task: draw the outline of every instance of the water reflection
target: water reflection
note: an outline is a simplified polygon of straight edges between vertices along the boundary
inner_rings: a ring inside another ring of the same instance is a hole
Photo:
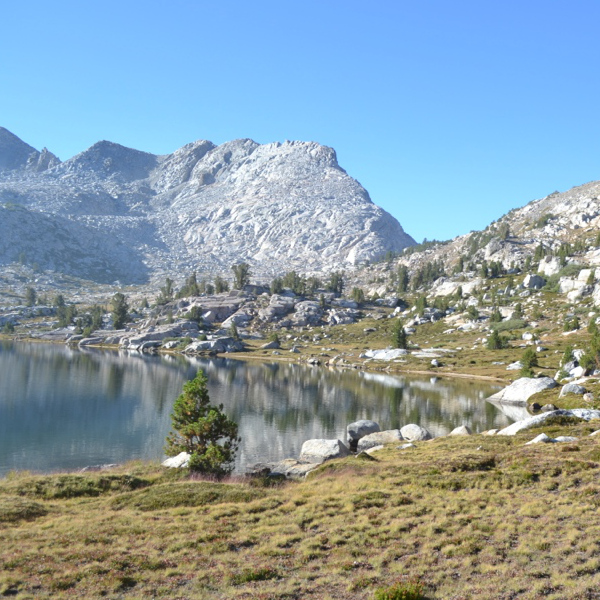
[[[477,431],[510,424],[511,419],[485,400],[498,387],[485,383],[461,380],[397,377],[356,371],[339,371],[285,364],[247,363],[224,359],[213,360],[175,356],[151,356],[94,350],[81,351],[57,345],[1,343],[0,348],[0,475],[14,469],[50,470],[79,468],[86,465],[119,462],[133,458],[161,458],[165,437],[170,427],[169,412],[184,382],[202,368],[206,373],[212,402],[224,404],[226,413],[238,422],[243,440],[237,463],[238,470],[255,462],[297,456],[304,440],[315,437],[344,437],[346,424],[359,418],[374,419],[384,428],[395,428],[410,422],[423,424],[435,435],[442,435],[465,423]]]

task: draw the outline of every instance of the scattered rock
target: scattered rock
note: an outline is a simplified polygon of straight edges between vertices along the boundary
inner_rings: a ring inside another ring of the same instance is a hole
[[[467,426],[463,425],[452,430],[449,435],[452,436],[467,436],[472,434],[472,433],[471,429]]]
[[[370,434],[380,432],[380,428],[379,424],[371,420],[358,420],[358,421],[351,423],[347,426],[347,438],[350,449],[355,450],[360,439]]]
[[[542,433],[536,437],[532,440],[526,443],[525,445],[530,445],[540,443],[552,443],[554,440],[548,436],[544,433]]]
[[[426,440],[432,439],[432,435],[427,429],[416,424],[408,424],[401,428],[400,431],[402,438],[410,442]]]
[[[349,449],[338,439],[312,439],[305,441],[302,447],[299,459],[302,462],[317,463],[321,463],[327,460],[346,457],[350,454]]]
[[[571,394],[582,395],[586,393],[586,388],[580,385],[573,383],[568,383],[562,387],[561,392],[560,390],[559,399],[567,395],[567,394]]]
[[[168,458],[160,464],[163,466],[170,468],[183,468],[187,467],[190,459],[190,454],[186,452],[181,452],[181,453],[173,457]]]
[[[560,417],[575,417],[587,421],[594,419],[600,419],[600,410],[578,409],[570,410],[558,410],[537,415],[514,423],[500,430],[496,435],[502,435],[511,436],[523,430],[530,429]]]
[[[357,449],[359,452],[368,450],[375,447],[386,444],[396,443],[403,440],[400,430],[396,429],[392,430],[379,431],[366,435],[358,440]]]
[[[524,377],[515,381],[507,387],[493,395],[488,399],[500,402],[513,403],[525,403],[530,396],[541,391],[554,388],[558,386],[555,380],[549,377],[531,378]]]

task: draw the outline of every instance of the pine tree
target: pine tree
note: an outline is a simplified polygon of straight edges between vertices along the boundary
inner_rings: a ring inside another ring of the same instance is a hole
[[[125,296],[121,293],[116,293],[111,300],[111,312],[113,320],[113,325],[114,329],[122,329],[125,325],[127,321],[129,308]]]
[[[402,322],[399,319],[394,326],[392,332],[392,346],[396,348],[403,349],[407,349],[408,343],[407,335]]]
[[[232,471],[236,452],[240,441],[237,424],[223,413],[223,405],[211,405],[207,388],[207,380],[203,372],[199,371],[194,380],[187,382],[183,387],[183,392],[175,401],[171,415],[172,429],[166,440],[165,453],[170,456],[174,456],[185,450],[191,455],[189,463],[190,470],[221,477]]]

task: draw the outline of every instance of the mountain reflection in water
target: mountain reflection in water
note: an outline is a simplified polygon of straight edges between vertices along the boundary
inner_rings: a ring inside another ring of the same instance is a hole
[[[14,469],[45,471],[77,469],[87,465],[118,463],[137,458],[158,459],[163,456],[164,439],[170,428],[170,410],[185,381],[192,378],[200,367],[207,374],[211,403],[224,404],[225,412],[238,423],[242,440],[236,466],[239,472],[252,463],[297,456],[304,441],[311,438],[345,438],[346,424],[363,417],[377,421],[383,429],[396,428],[408,423],[417,423],[426,427],[437,437],[464,423],[477,431],[508,425],[512,421],[486,400],[499,386],[462,379],[438,379],[403,377],[349,370],[335,370],[291,364],[242,362],[237,360],[188,358],[181,356],[150,356],[110,351],[72,349],[64,346],[2,342],[0,346],[0,476]]]

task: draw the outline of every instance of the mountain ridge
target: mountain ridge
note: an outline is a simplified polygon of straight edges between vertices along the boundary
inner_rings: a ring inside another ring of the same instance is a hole
[[[295,269],[304,272],[350,268],[415,243],[393,217],[373,203],[367,191],[340,166],[334,149],[312,142],[277,142],[261,145],[247,138],[235,140],[216,146],[208,140],[197,140],[167,155],[155,155],[103,140],[62,163],[46,150],[39,152],[3,128],[0,137],[0,205],[20,205],[32,213],[39,212],[77,223],[86,231],[104,233],[140,258],[150,279],[159,279],[170,273],[198,271],[208,275],[229,271],[231,264],[248,261],[256,274],[263,277]],[[111,243],[106,248],[95,235],[96,247],[89,249],[90,259],[98,258],[102,264],[110,263]],[[59,254],[54,260],[36,261],[41,268],[49,268],[50,262],[59,271],[66,267]],[[133,271],[113,278],[128,282],[140,281],[140,270]],[[28,214],[23,212],[23,238],[32,243],[36,236],[27,230]],[[11,262],[15,248],[9,253],[0,251],[0,265]],[[69,267],[66,273],[96,280],[91,272],[76,273]],[[35,247],[19,249],[29,256],[44,253]],[[105,279],[112,276],[109,268]]]

